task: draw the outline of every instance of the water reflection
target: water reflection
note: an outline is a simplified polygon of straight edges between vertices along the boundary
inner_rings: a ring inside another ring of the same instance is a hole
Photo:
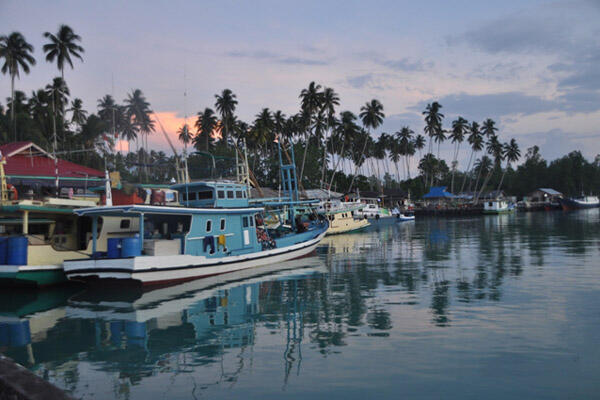
[[[369,359],[374,348],[392,349],[404,346],[416,337],[426,338],[441,334],[467,335],[457,346],[467,348],[473,344],[472,332],[481,332],[475,343],[503,328],[490,331],[488,319],[513,317],[512,313],[538,309],[548,302],[544,288],[560,276],[566,284],[558,289],[568,294],[575,287],[592,291],[599,277],[597,270],[589,267],[599,256],[598,209],[580,213],[538,213],[455,219],[423,219],[413,224],[399,224],[374,232],[328,237],[313,257],[242,273],[232,277],[217,277],[147,292],[58,290],[36,293],[2,292],[0,316],[0,351],[79,397],[120,398],[146,397],[169,390],[169,398],[188,398],[208,394],[219,397],[240,386],[248,388],[248,380],[261,380],[251,388],[257,396],[264,391],[303,392],[305,379],[326,379],[329,366],[316,377],[313,371],[331,363],[332,368],[348,368],[342,355]],[[377,366],[363,374],[408,373],[397,360],[393,364]],[[448,350],[433,340],[426,345],[435,348],[441,358]],[[530,324],[529,329],[535,329],[534,322],[517,318]],[[479,347],[477,357],[487,351]],[[462,357],[475,356],[466,350]],[[411,361],[421,363],[423,355]]]

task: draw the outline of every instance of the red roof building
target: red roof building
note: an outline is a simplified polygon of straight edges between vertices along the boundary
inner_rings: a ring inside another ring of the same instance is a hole
[[[60,159],[55,163],[55,159],[53,155],[49,153],[39,146],[31,142],[14,142],[0,146],[0,150],[1,156],[5,158],[6,162],[4,169],[6,175],[10,182],[18,183],[23,183],[23,180],[47,180],[52,177],[52,185],[56,176],[56,168],[57,166],[59,179],[63,185],[67,182],[74,183],[74,187],[82,185],[74,182],[86,181],[90,178],[96,178],[91,180],[97,182],[98,178],[104,178],[104,172],[91,168]]]

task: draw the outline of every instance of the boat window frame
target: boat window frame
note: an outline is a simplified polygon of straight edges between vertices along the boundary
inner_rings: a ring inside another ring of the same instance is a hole
[[[131,220],[126,218],[122,219],[121,218],[120,225],[120,229],[129,229],[131,226]]]
[[[248,228],[249,226],[249,218],[247,216],[243,216],[242,219],[242,227],[244,228]]]
[[[227,199],[234,199],[234,191],[232,190],[227,190]]]
[[[225,218],[221,218],[220,221],[220,229],[221,231],[225,231],[226,227],[226,220]]]
[[[205,232],[207,233],[211,233],[212,231],[212,219],[207,219],[206,221],[205,228]]]
[[[240,190],[236,190],[235,193],[235,198],[237,199],[241,199],[243,198],[242,191]]]
[[[218,197],[218,199],[225,199],[225,191],[223,190],[219,190],[217,191]]]

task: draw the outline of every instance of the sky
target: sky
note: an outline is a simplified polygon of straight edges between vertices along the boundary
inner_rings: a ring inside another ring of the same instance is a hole
[[[214,106],[214,95],[229,87],[238,97],[238,116],[249,123],[264,106],[290,115],[299,111],[299,92],[312,81],[335,89],[341,99],[340,111],[349,110],[357,114],[361,106],[375,97],[383,103],[386,116],[383,126],[374,133],[394,133],[405,125],[422,134],[422,110],[432,101],[441,102],[447,129],[459,115],[470,121],[496,120],[501,141],[517,140],[524,154],[527,147],[538,144],[544,157],[551,160],[576,149],[592,160],[600,150],[600,0],[548,1],[540,0],[468,1],[299,1],[126,1],[28,1],[0,0],[0,35],[19,30],[34,47],[37,63],[29,75],[23,74],[15,86],[28,93],[47,84],[59,73],[55,64],[46,63],[42,51],[44,31],[57,32],[59,24],[69,24],[82,38],[84,61],[75,60],[73,69],[65,69],[65,78],[73,96],[83,99],[85,109],[95,111],[98,98],[111,93],[120,102],[135,88],[141,89],[171,136],[187,117],[191,124],[197,111]],[[10,96],[10,78],[0,74],[0,103]],[[165,139],[158,133],[149,139],[152,148],[169,150]],[[442,145],[441,156],[451,159],[451,144]],[[459,162],[465,165],[469,155],[464,146]]]

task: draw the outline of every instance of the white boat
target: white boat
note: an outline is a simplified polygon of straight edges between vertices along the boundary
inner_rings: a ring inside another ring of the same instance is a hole
[[[501,214],[510,213],[515,211],[515,206],[503,200],[492,200],[484,202],[484,206],[483,213],[488,214]]]

